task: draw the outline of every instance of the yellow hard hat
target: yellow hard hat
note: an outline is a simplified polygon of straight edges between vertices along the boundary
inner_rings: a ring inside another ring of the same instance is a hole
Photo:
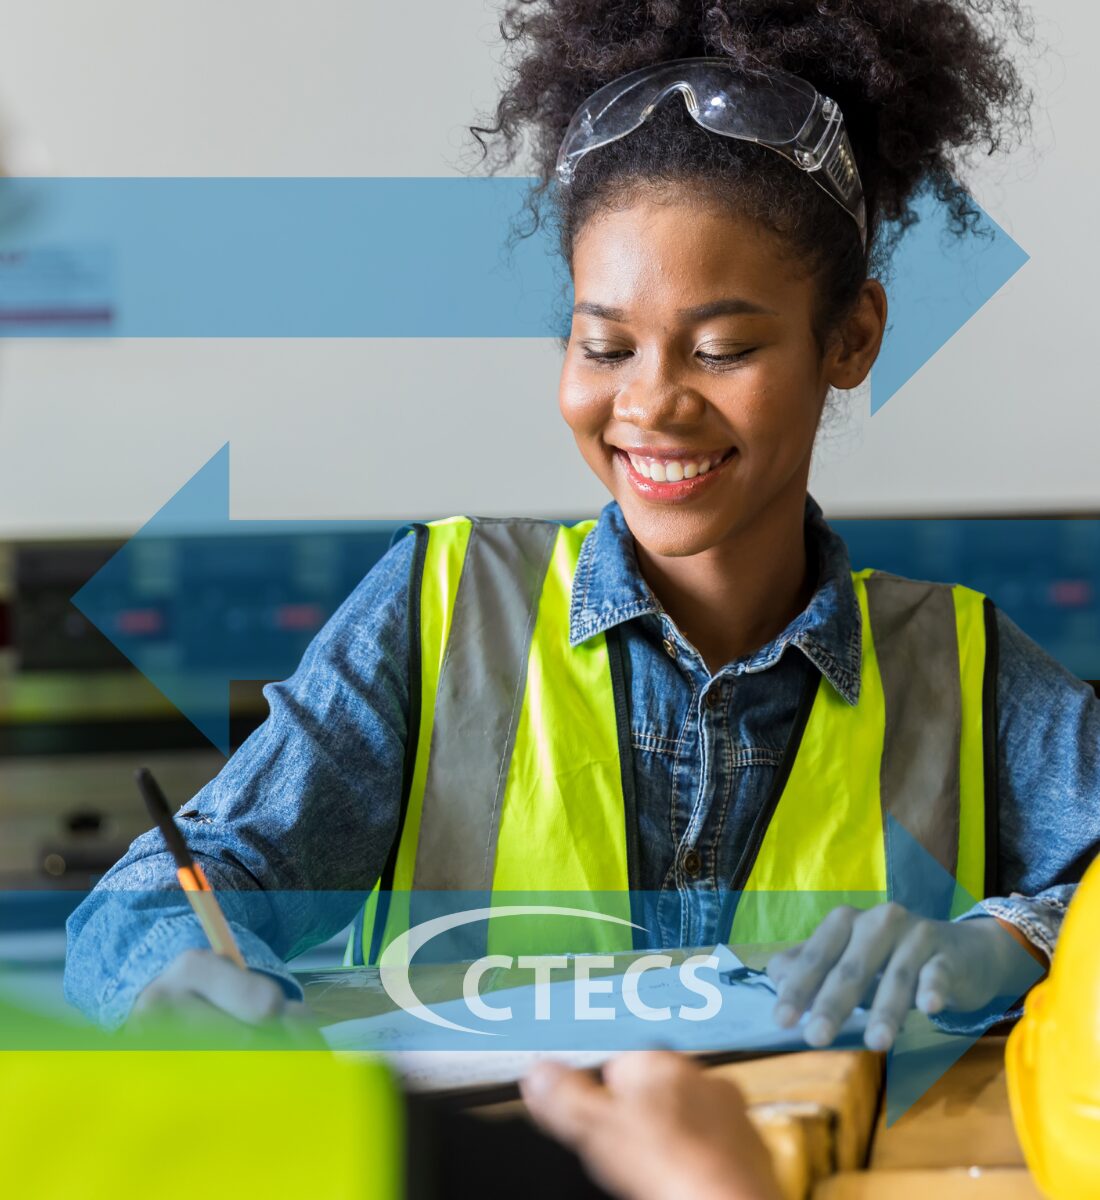
[[[1097,858],[1079,886],[1065,918],[1048,978],[1033,989],[1025,1003],[1025,1013],[1008,1040],[1006,1059],[1007,1079],[1014,1123],[1029,1167],[1043,1193],[1052,1200],[1093,1200],[1100,1195],[1100,862]]]

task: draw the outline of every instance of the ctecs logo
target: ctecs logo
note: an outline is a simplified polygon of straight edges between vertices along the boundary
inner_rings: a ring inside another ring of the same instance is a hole
[[[612,994],[615,985],[611,978],[591,978],[591,972],[614,966],[615,960],[608,955],[560,956],[517,956],[490,954],[474,960],[464,973],[462,997],[471,1015],[483,1021],[508,1021],[514,1016],[510,1006],[487,1003],[479,991],[484,974],[497,967],[530,970],[534,989],[534,1020],[549,1021],[553,1018],[551,992],[553,973],[572,972],[573,1019],[579,1021],[614,1020],[617,1010],[594,1002],[595,998]],[[411,984],[408,965],[417,952],[433,938],[464,925],[491,919],[539,916],[581,918],[633,928],[642,928],[624,918],[583,909],[535,904],[478,908],[425,921],[394,938],[379,957],[380,982],[393,1002],[416,1018],[447,1029],[493,1037],[492,1031],[465,1026],[445,1018],[422,1003]],[[696,953],[679,964],[678,979],[682,988],[702,999],[700,1005],[655,1006],[643,1001],[639,987],[646,972],[672,969],[672,956],[650,952],[632,961],[621,977],[622,1000],[627,1011],[634,1019],[651,1022],[672,1020],[705,1021],[717,1015],[722,1006],[722,994],[716,983],[698,976],[699,971],[718,967],[716,956]]]

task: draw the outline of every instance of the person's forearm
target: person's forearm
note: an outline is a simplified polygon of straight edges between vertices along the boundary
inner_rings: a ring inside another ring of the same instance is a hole
[[[1077,879],[1100,850],[1100,761],[1094,750],[1100,742],[1100,703],[1090,686],[1075,678],[998,610],[997,623],[999,647],[997,697],[998,733],[996,851],[994,894],[973,910],[978,915],[990,915],[1010,926],[1049,962]]]
[[[944,1032],[962,1035],[978,1035],[999,1021],[1018,1018],[1023,1010],[1023,994],[1045,977],[1064,908],[1053,897],[1045,900],[1015,896],[1007,898],[991,898],[978,904],[959,920],[991,920],[1009,938],[1012,946],[1022,948],[1043,971],[1027,971],[1024,966],[1026,962],[1018,953],[1006,955],[1006,980],[1000,998],[1005,1003],[1016,1001],[1009,1009],[996,1008],[979,1014],[947,1011],[934,1014],[931,1019]],[[1011,979],[1026,976],[1022,983],[1014,985]],[[1050,891],[1063,893],[1067,884]]]
[[[276,975],[291,995],[296,987],[282,962],[345,929],[365,900],[391,847],[400,806],[406,706],[403,611],[408,547],[392,553],[357,588],[312,643],[293,677],[264,687],[271,714],[211,782],[183,807],[177,822],[234,928],[249,965]],[[70,919],[65,987],[68,999],[93,1019],[112,1025],[124,1019],[137,993],[184,950],[207,947],[176,880],[175,867],[158,832],[141,835]]]
[[[143,835],[69,918],[64,987],[66,999],[95,1022],[112,1029],[125,1021],[139,993],[184,950],[208,948],[209,944],[178,883],[172,856],[147,845],[156,835]],[[289,997],[299,1000],[302,991],[280,958],[257,931],[260,921],[240,918],[259,917],[260,905],[247,903],[251,898],[266,904],[266,897],[240,892],[241,878],[227,866],[203,856],[200,860],[227,913],[247,965],[277,977]]]
[[[125,967],[137,948],[145,943],[152,929],[163,920],[185,921],[190,910],[175,878],[175,865],[168,852],[158,852],[150,845],[144,856],[138,848],[139,838],[120,862],[115,865],[70,916],[67,922],[67,945],[64,980],[65,998],[93,1021],[114,1026],[122,1018],[110,1010]],[[140,955],[134,966],[147,965],[154,974],[159,956],[149,953],[143,964]],[[143,835],[151,842],[152,834]]]
[[[965,919],[984,915],[996,918],[1014,938],[1027,948],[1044,966],[1049,964],[1066,910],[1076,888],[1076,884],[1060,884],[1029,897],[1015,892],[1008,896],[989,897],[978,904],[967,914]]]
[[[1037,961],[1045,968],[1049,967],[1049,957],[1041,947],[1032,942],[1024,932],[1014,924],[1002,918],[995,918],[999,926],[1003,929]]]

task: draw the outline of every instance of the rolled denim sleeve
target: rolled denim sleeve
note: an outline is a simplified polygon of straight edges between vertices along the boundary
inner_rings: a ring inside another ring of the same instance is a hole
[[[995,917],[1012,925],[1049,959],[1053,954],[1064,914],[1084,870],[1100,850],[1100,703],[1091,686],[1072,675],[998,609],[996,614],[999,649],[997,685],[998,728],[997,889],[1001,894],[984,899],[959,918]],[[1000,997],[982,1014],[940,1012],[931,1021],[946,1033],[977,1036],[1000,1020],[1021,1016],[1022,1003],[1006,1008],[1014,997]]]
[[[403,537],[386,553],[315,637],[292,677],[264,688],[270,714],[211,781],[179,813],[189,846],[216,891],[249,965],[277,977],[291,997],[302,994],[284,962],[335,935],[350,922],[377,880],[397,833],[408,709],[407,597],[413,538]],[[142,834],[68,919],[65,997],[94,1020],[113,1027],[124,1021],[140,991],[184,950],[208,944],[177,883],[174,864],[158,832]]]
[[[1009,617],[997,610],[999,661],[997,687],[998,725],[998,896],[987,898],[965,917],[991,915],[1012,924],[1049,957],[1053,952],[1061,923],[1078,881],[1100,849],[1100,703],[1090,685],[1075,677],[1024,633]]]

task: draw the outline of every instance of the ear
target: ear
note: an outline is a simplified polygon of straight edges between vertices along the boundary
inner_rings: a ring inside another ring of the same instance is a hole
[[[827,380],[830,386],[843,390],[854,388],[865,380],[879,352],[887,319],[887,298],[881,283],[874,279],[867,279],[862,285],[856,301],[845,320],[835,334],[827,361]]]

